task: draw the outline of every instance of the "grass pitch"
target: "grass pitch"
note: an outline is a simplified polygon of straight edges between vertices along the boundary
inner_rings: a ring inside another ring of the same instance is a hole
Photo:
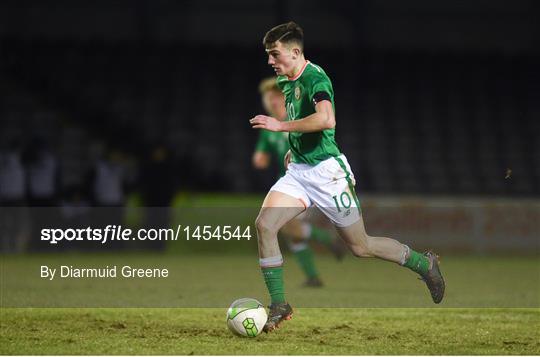
[[[341,354],[540,354],[540,266],[536,257],[489,258],[457,257],[444,257],[442,268],[447,280],[447,297],[439,307],[431,303],[427,289],[412,273],[393,264],[372,260],[359,260],[349,257],[339,264],[328,256],[317,257],[317,263],[327,287],[320,289],[301,288],[303,277],[291,256],[286,258],[286,289],[288,298],[295,309],[295,316],[274,333],[251,339],[233,336],[227,329],[225,321],[226,306],[238,297],[253,297],[267,303],[265,290],[255,258],[250,255],[196,255],[186,256],[150,254],[104,255],[63,253],[59,254],[2,257],[2,285],[0,319],[0,354],[115,354],[130,355],[153,354]],[[171,277],[158,284],[154,280],[129,283],[118,280],[93,281],[81,280],[47,282],[38,278],[39,264],[61,264],[98,265],[123,263],[146,266],[153,265],[167,266],[171,271]],[[160,308],[140,308],[142,300]],[[84,308],[66,308],[61,306],[88,306]],[[106,309],[94,306],[117,306]]]
[[[1,303],[3,307],[211,307],[226,308],[233,301],[241,297],[253,297],[266,304],[268,299],[265,286],[258,266],[257,253],[235,255],[192,253],[188,255],[108,252],[101,254],[63,253],[0,257],[2,264],[0,279],[2,286]],[[395,264],[373,259],[356,259],[349,255],[340,263],[328,255],[316,254],[316,265],[325,284],[321,290],[301,287],[304,278],[293,256],[286,256],[284,276],[287,297],[294,307],[385,308],[430,308],[435,307],[424,283],[412,272]],[[452,308],[540,308],[540,263],[537,257],[497,257],[443,256],[441,266],[447,285],[445,298],[440,307]],[[119,266],[168,268],[170,277],[162,279],[55,279],[51,281],[39,277],[42,264],[57,268],[62,265],[78,267],[90,267]]]
[[[221,309],[133,309],[114,308],[106,309],[2,309],[0,354],[155,354],[166,355],[173,354],[196,355],[215,354],[219,355],[254,354],[325,354],[332,355],[373,354],[540,354],[540,311],[536,309],[373,309],[349,308],[345,309],[315,308],[296,309],[294,319],[285,323],[274,333],[251,339],[233,336],[225,327],[225,311]]]

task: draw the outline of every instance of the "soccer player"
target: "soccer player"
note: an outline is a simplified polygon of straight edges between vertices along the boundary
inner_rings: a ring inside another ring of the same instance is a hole
[[[319,287],[323,285],[315,265],[313,253],[308,244],[308,239],[321,243],[333,252],[338,260],[343,259],[344,251],[340,242],[335,240],[335,237],[325,230],[319,228],[305,221],[301,214],[286,224],[280,232],[288,238],[289,246],[306,277],[305,287]],[[289,149],[288,132],[275,132],[261,129],[252,160],[255,168],[261,170],[268,168],[272,157],[278,160],[280,178],[285,174],[284,158]],[[268,78],[260,82],[259,88],[264,108],[269,115],[282,121],[286,119],[285,99],[274,78]]]
[[[277,83],[286,98],[287,121],[264,115],[258,115],[250,120],[252,127],[277,132],[289,132],[290,150],[286,156],[287,173],[271,188],[264,201],[256,221],[261,269],[271,298],[268,320],[264,328],[265,332],[273,331],[283,320],[291,319],[293,310],[286,301],[283,282],[283,260],[277,240],[277,233],[281,227],[312,205],[317,206],[332,222],[355,257],[374,257],[402,265],[419,274],[426,284],[435,303],[440,303],[444,297],[445,284],[439,269],[438,258],[433,252],[419,253],[391,238],[370,236],[366,233],[357,197],[354,188],[355,180],[346,158],[339,150],[334,137],[336,124],[333,87],[329,78],[321,67],[304,59],[303,31],[294,21],[273,27],[262,39],[268,56],[268,62],[277,75]]]

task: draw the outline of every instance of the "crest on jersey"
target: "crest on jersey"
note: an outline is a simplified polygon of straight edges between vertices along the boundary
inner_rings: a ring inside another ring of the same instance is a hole
[[[301,92],[300,87],[295,87],[294,93],[296,101],[297,100],[301,99],[300,98]]]

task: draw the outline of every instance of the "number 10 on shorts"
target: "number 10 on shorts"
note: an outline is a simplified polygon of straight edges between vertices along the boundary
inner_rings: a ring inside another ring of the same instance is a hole
[[[350,208],[352,204],[352,200],[350,195],[348,192],[344,191],[339,196],[339,203],[338,200],[338,195],[336,195],[332,196],[333,199],[335,203],[337,209],[339,214],[341,211],[340,204],[341,202],[341,207],[345,208],[346,209]]]

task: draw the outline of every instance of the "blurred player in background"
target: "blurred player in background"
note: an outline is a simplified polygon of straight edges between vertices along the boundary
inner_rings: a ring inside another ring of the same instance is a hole
[[[252,127],[277,132],[288,132],[290,148],[285,160],[287,171],[270,190],[264,201],[256,223],[258,237],[260,264],[271,299],[267,323],[264,328],[265,332],[273,331],[282,321],[292,318],[292,307],[286,302],[283,283],[283,261],[277,238],[277,232],[288,222],[312,205],[318,207],[333,223],[353,254],[358,257],[373,257],[397,263],[418,273],[425,282],[435,303],[440,303],[444,297],[445,284],[439,269],[437,256],[433,252],[419,253],[391,238],[370,236],[366,233],[355,188],[355,180],[346,158],[340,151],[335,140],[335,119],[334,94],[331,81],[322,68],[304,59],[303,30],[292,21],[275,27],[266,33],[263,41],[268,57],[268,61],[278,76],[277,83],[285,96],[288,121],[265,115],[258,115],[250,120]]]
[[[321,243],[333,252],[337,259],[341,260],[344,255],[343,245],[329,232],[306,222],[305,214],[301,214],[286,224],[280,231],[287,239],[290,249],[295,256],[306,278],[304,286],[311,287],[319,287],[323,285],[315,265],[313,252],[307,243],[311,240]],[[263,170],[269,168],[273,156],[279,167],[279,178],[286,174],[284,159],[289,149],[288,132],[274,132],[261,129],[252,159],[253,165],[256,169]],[[285,107],[285,99],[276,82],[276,77],[264,79],[260,84],[259,89],[264,109],[271,116],[280,120],[286,120],[287,115]]]

